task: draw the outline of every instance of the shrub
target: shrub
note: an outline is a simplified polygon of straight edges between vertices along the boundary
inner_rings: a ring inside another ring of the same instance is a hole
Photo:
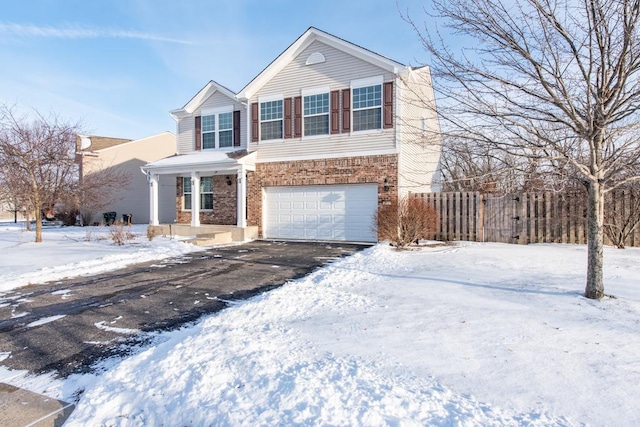
[[[374,220],[378,231],[378,235],[381,240],[389,240],[391,244],[399,249],[405,248],[420,239],[430,238],[436,232],[438,219],[437,214],[434,208],[421,199],[416,197],[406,196],[386,205],[380,206]]]
[[[111,240],[117,245],[122,246],[128,241],[134,240],[136,238],[135,234],[130,231],[129,227],[126,227],[122,221],[118,221],[113,224],[109,227]]]
[[[147,237],[149,241],[152,241],[158,234],[158,232],[157,228],[148,226],[150,227],[147,227]]]

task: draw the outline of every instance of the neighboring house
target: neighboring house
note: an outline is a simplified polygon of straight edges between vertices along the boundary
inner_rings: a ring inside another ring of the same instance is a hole
[[[158,211],[158,180],[170,176],[176,180],[177,223],[185,225],[186,235],[217,229],[210,224],[231,226],[244,231],[237,236],[283,239],[338,240],[373,242],[378,240],[372,218],[378,206],[406,193],[439,191],[438,174],[441,144],[429,69],[425,67],[414,69],[311,27],[237,94],[212,80],[182,108],[170,112],[177,122],[177,156],[150,163],[143,168],[150,175],[152,212]],[[152,213],[151,224],[158,225],[162,220]]]
[[[169,131],[137,140],[79,135],[77,145],[77,157],[80,167],[80,176],[86,176],[107,169],[112,169],[128,177],[128,184],[124,187],[114,186],[114,193],[113,202],[99,212],[95,212],[91,222],[99,222],[103,220],[103,212],[108,211],[113,211],[117,213],[117,218],[122,219],[122,214],[130,214],[133,223],[148,224],[150,219],[149,208],[149,186],[146,175],[141,171],[141,167],[150,162],[176,154],[176,139],[174,134]],[[157,213],[159,220],[168,223],[174,222],[176,217],[175,206],[175,179],[162,179],[158,195],[164,201],[158,208]]]

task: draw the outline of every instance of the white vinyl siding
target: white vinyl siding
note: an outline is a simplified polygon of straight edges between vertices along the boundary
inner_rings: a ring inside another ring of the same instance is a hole
[[[424,68],[403,75],[399,83],[403,98],[406,102],[402,103],[402,124],[400,128],[401,134],[401,146],[398,165],[399,169],[398,177],[400,194],[405,195],[410,192],[418,193],[425,192],[440,191],[438,171],[441,151],[441,142],[437,117],[433,109],[425,107],[424,100],[434,100],[434,93],[424,82],[429,80],[428,69]],[[415,98],[419,96],[422,102],[417,102]]]
[[[331,90],[350,89],[352,80],[381,76],[383,81],[394,81],[395,75],[369,63],[317,41],[315,41],[295,58],[281,71],[262,87],[258,93],[252,96],[250,102],[257,102],[260,96],[275,94],[282,94],[284,98],[302,97],[301,90],[305,88],[326,86]],[[288,142],[268,144],[250,143],[249,151],[258,150],[259,161],[277,161],[281,159],[336,157],[375,154],[388,154],[397,153],[394,129],[388,129],[362,136],[345,133],[327,135],[326,138],[295,139],[295,143]],[[327,60],[322,63],[305,66],[306,59],[314,52],[321,52]]]
[[[178,134],[176,138],[177,148],[177,154],[183,154],[191,152],[194,150],[195,127],[194,118],[187,116],[179,119],[177,128]]]
[[[377,241],[377,234],[373,225],[373,217],[377,209],[377,184],[350,184],[346,185],[326,185],[265,188],[265,229],[264,233],[266,238],[329,240],[371,242]]]

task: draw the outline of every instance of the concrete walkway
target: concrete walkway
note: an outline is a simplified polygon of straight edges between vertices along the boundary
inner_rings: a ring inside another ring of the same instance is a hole
[[[0,383],[0,419],[3,427],[21,427],[30,426],[45,427],[62,426],[74,409],[74,405],[9,385],[4,383]]]

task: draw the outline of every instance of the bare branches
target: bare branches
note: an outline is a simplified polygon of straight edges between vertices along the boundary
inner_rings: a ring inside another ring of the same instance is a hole
[[[13,199],[24,201],[25,205],[34,210],[36,222],[36,242],[42,241],[41,226],[42,210],[53,209],[56,204],[77,190],[77,166],[74,160],[75,139],[79,129],[79,124],[65,121],[54,115],[45,117],[36,111],[34,120],[17,115],[15,109],[4,106],[0,108],[0,164],[1,168],[0,179],[6,192],[10,193]]]
[[[506,180],[519,169],[520,176],[546,184],[549,180],[541,179],[540,171],[568,178],[570,182],[582,182],[588,191],[589,255],[586,296],[599,299],[603,294],[602,263],[604,196],[614,188],[640,180],[640,31],[638,27],[640,8],[638,0],[514,0],[507,3],[499,0],[433,0],[433,20],[442,20],[455,36],[462,36],[466,43],[457,47],[427,26],[422,28],[409,18],[405,18],[417,32],[425,48],[433,59],[431,66],[445,141],[461,141],[469,149],[455,165],[455,173],[476,173],[482,180],[486,178]],[[479,160],[481,167],[463,169],[460,165]],[[454,177],[450,170],[449,179],[458,180],[466,177]]]

